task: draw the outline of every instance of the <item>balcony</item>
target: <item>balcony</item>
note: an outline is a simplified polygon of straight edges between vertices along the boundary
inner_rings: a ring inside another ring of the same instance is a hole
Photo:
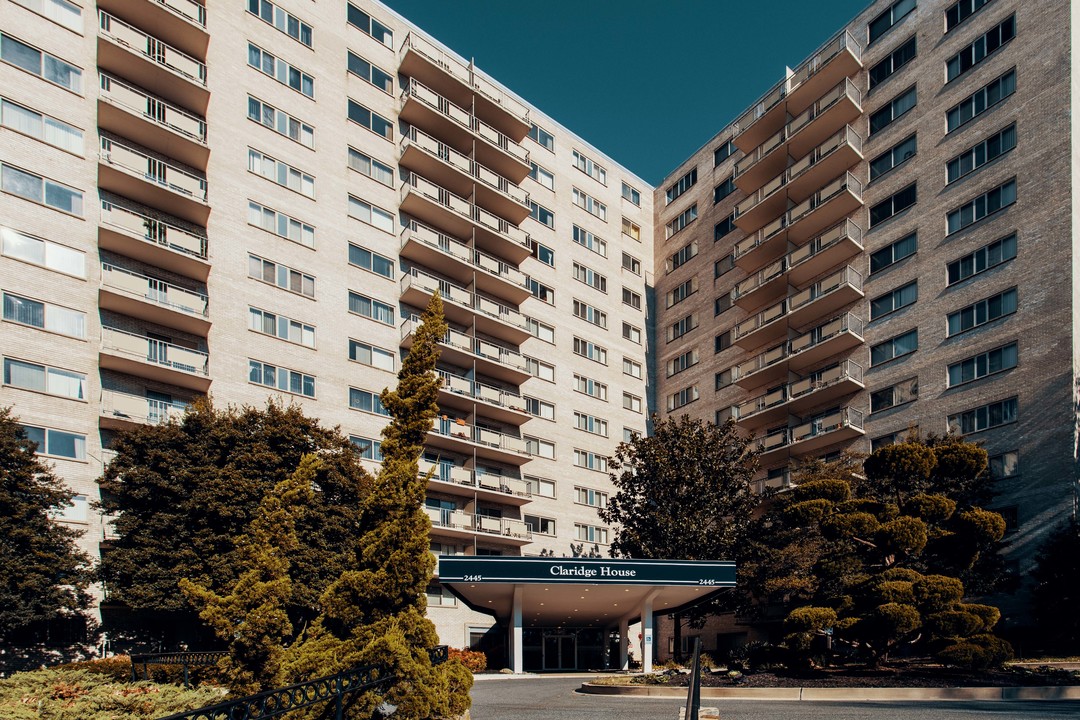
[[[438,181],[450,191],[462,196],[473,196],[477,204],[497,214],[512,224],[518,225],[530,214],[529,195],[517,185],[460,152],[412,126],[403,136],[401,142],[401,165]]]
[[[530,456],[526,453],[524,439],[478,426],[470,425],[460,418],[456,419],[444,415],[433,421],[432,428],[428,434],[426,445],[458,453],[517,466],[522,465],[530,460]]]
[[[100,137],[99,185],[102,189],[122,195],[142,204],[161,210],[184,220],[205,226],[211,209],[207,203],[207,183],[205,179],[165,160],[153,157],[120,142],[106,137]]]
[[[98,244],[101,249],[109,250],[163,269],[203,281],[207,279],[209,271],[207,238],[174,225],[102,199]]]
[[[786,335],[789,327],[799,327],[809,322],[815,317],[827,317],[846,305],[862,297],[862,276],[849,265],[840,270],[793,294],[736,325],[733,339],[735,343],[745,348],[756,347]]]
[[[109,429],[130,430],[142,425],[154,425],[182,419],[187,409],[187,403],[162,401],[138,395],[109,390],[102,390],[100,410],[100,427]]]
[[[770,464],[790,455],[803,455],[818,451],[828,446],[852,440],[863,435],[863,412],[850,407],[843,407],[827,415],[763,436],[758,442],[761,452],[759,459],[764,464]]]
[[[531,502],[532,498],[528,483],[522,479],[468,469],[463,467],[444,464],[431,465],[425,468],[425,463],[421,460],[421,477],[429,477],[429,489],[442,493],[513,506],[521,506]]]
[[[405,38],[400,51],[399,72],[411,78],[416,78],[460,106],[474,108],[474,114],[497,128],[501,132],[519,141],[527,135],[531,126],[528,110],[525,105],[509,95],[477,72],[472,64],[467,64],[415,33],[411,33]]]
[[[846,172],[804,201],[788,210],[786,223],[788,239],[796,243],[802,243],[849,215],[863,205],[862,196],[863,185],[851,172]]]
[[[103,327],[99,363],[102,368],[115,370],[136,376],[182,387],[204,393],[209,389],[211,381],[208,370],[208,353],[176,345],[171,343],[109,327]]]
[[[462,511],[425,507],[425,511],[431,520],[433,536],[455,538],[471,542],[477,539],[517,547],[522,546],[532,541],[532,534],[523,521],[475,514]]]
[[[752,482],[753,491],[758,494],[762,494],[768,491],[782,491],[795,487],[791,480],[791,474],[789,469],[785,468],[779,474],[775,475],[770,474],[756,479]]]
[[[527,369],[525,359],[519,352],[482,338],[475,338],[459,330],[451,328],[440,344],[441,352],[441,360],[459,367],[475,368],[478,373],[512,385],[520,385],[533,376]],[[411,347],[415,330],[419,325],[419,317],[414,316],[401,324],[401,346],[407,348]]]
[[[798,414],[816,406],[822,406],[865,388],[863,381],[863,367],[850,360],[845,360],[837,365],[811,374],[804,378],[784,385],[736,406],[733,415],[742,427],[750,429],[771,425],[790,414]]]
[[[188,54],[205,59],[209,36],[206,26],[206,8],[201,4],[192,0],[98,0],[97,5],[100,9],[112,13],[158,37],[167,39],[171,43]]]
[[[495,257],[473,249],[467,244],[420,223],[412,221],[404,225],[401,235],[401,256],[416,263],[432,267],[438,267],[444,275],[465,285],[472,284],[478,290],[507,300],[518,305],[531,295],[527,285],[527,276],[516,267]]]
[[[862,333],[864,325],[863,321],[851,313],[845,314],[781,344],[767,350],[734,368],[733,381],[742,388],[752,388],[775,384],[778,379],[788,377],[789,371],[797,371],[819,364],[828,358],[851,350],[863,343]]]
[[[176,159],[190,166],[205,170],[210,152],[206,144],[206,120],[105,73],[101,73],[98,103],[98,128],[121,134],[139,144]]]
[[[786,295],[788,290],[788,281],[786,275],[788,267],[788,257],[783,257],[763,268],[737,284],[731,293],[732,302],[741,307],[746,308],[759,307]]]
[[[205,337],[209,331],[210,323],[207,314],[207,296],[160,280],[107,263],[102,263],[101,286],[99,292],[99,304],[101,308]]]
[[[97,60],[99,68],[118,75],[142,87],[153,88],[155,93],[169,101],[201,114],[206,114],[210,93],[206,83],[207,72],[206,65],[190,55],[100,9],[99,14],[98,55]],[[150,0],[129,0],[123,5],[151,4]]]
[[[470,378],[439,370],[438,373],[442,382],[438,404],[440,408],[453,409],[470,415],[474,410],[482,416],[507,424],[519,426],[528,421],[531,417],[525,410],[525,403],[519,393],[480,382]]]
[[[410,173],[401,186],[401,209],[421,221],[461,238],[474,238],[477,247],[516,264],[521,262],[531,254],[528,233],[465,199],[415,173]]]
[[[401,279],[401,298],[405,303],[424,308],[437,290],[444,300],[444,314],[449,321],[466,326],[475,326],[478,331],[516,345],[532,336],[523,316],[519,311],[415,268],[411,268]]]

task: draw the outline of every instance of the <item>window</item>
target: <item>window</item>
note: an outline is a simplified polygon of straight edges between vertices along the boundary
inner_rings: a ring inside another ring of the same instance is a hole
[[[37,238],[7,227],[0,226],[0,251],[5,256],[62,273],[82,278],[86,278],[86,266],[85,253],[48,240]]]
[[[393,35],[391,30],[378,21],[350,3],[347,3],[347,22],[389,48],[393,49]]]
[[[1003,184],[975,198],[947,214],[947,234],[955,233],[1015,203],[1016,199],[1016,183],[1014,178]]]
[[[530,291],[533,296],[550,305],[554,305],[555,301],[555,293],[554,289],[541,283],[533,278],[529,278],[528,282]]]
[[[555,459],[555,443],[547,440],[529,436],[522,436],[525,443],[525,452],[530,455],[550,459]]]
[[[682,337],[697,327],[695,315],[689,314],[669,326],[667,332],[667,341],[671,342]]]
[[[573,225],[572,234],[574,242],[603,257],[607,257],[607,246],[606,241],[600,239],[592,233],[576,225]]]
[[[544,535],[556,535],[556,523],[555,519],[526,514],[522,516],[525,524],[531,532]]]
[[[947,132],[951,132],[1005,100],[1015,92],[1016,84],[1015,67],[962,100],[946,112],[947,126]]]
[[[714,150],[714,167],[718,165],[735,153],[736,149],[733,143],[729,140]]]
[[[3,385],[41,392],[71,399],[86,400],[86,378],[84,374],[38,364],[8,358],[3,359]]]
[[[731,308],[732,304],[731,292],[727,292],[714,299],[714,316],[717,316]]]
[[[874,252],[870,256],[870,274],[881,271],[902,260],[914,254],[917,250],[917,233],[913,232],[879,250]]]
[[[731,343],[731,334],[729,330],[714,337],[714,353],[718,353],[730,347]]]
[[[918,396],[918,377],[912,377],[890,387],[884,388],[870,393],[870,412],[877,412],[916,400]]]
[[[898,71],[916,57],[916,37],[913,36],[869,70],[869,89],[872,89]]]
[[[347,116],[349,120],[392,142],[394,138],[394,127],[391,121],[349,98]]]
[[[371,226],[392,234],[395,232],[394,215],[390,212],[352,195],[348,197],[348,212],[349,216]]]
[[[555,382],[555,365],[544,362],[534,358],[525,357],[526,370],[532,375],[540,379],[551,382]]]
[[[585,266],[575,262],[573,265],[573,275],[575,279],[604,293],[607,293],[607,281],[606,277]]]
[[[349,291],[349,312],[371,319],[384,324],[393,326],[395,322],[395,312],[392,306],[353,291]]]
[[[946,61],[946,82],[950,82],[969,70],[1015,37],[1015,15],[1008,18],[977,39],[954,56]]]
[[[871,181],[899,166],[916,155],[917,147],[916,136],[912,135],[869,162],[869,176]]]
[[[530,317],[525,316],[525,322],[528,329],[534,336],[546,342],[555,343],[555,327]]]
[[[634,441],[635,435],[640,436],[640,433],[631,428],[625,427],[623,429],[623,442],[630,443]]]
[[[889,339],[870,348],[870,365],[873,367],[916,351],[918,346],[918,336],[917,329],[914,329]]]
[[[355,244],[349,242],[348,258],[351,265],[373,272],[389,279],[394,279],[394,261],[386,257]]]
[[[642,334],[641,329],[631,324],[624,321],[622,324],[622,337],[636,344],[642,344]]]
[[[349,155],[348,160],[349,168],[367,176],[389,187],[394,187],[394,171],[392,167],[381,162],[349,146]]]
[[[641,261],[624,252],[622,255],[622,267],[636,275],[641,275]]]
[[[668,273],[677,269],[697,255],[698,251],[698,246],[696,241],[684,246],[670,256],[666,262]]]
[[[869,132],[871,136],[892,124],[917,105],[917,89],[914,85],[901,93],[877,111],[870,115],[869,122]]]
[[[248,64],[268,76],[310,98],[314,96],[314,78],[310,75],[282,60],[253,44],[248,43]]]
[[[82,216],[83,204],[83,195],[81,191],[3,163],[0,167],[0,190],[11,194],[73,215]]]
[[[609,495],[607,492],[579,486],[575,486],[574,490],[575,494],[575,503],[585,505],[602,508],[606,507]]]
[[[599,182],[606,186],[606,170],[601,166],[577,150],[573,150],[573,161],[575,167]]]
[[[714,242],[719,240],[724,237],[735,229],[734,217],[734,213],[717,223],[714,227]]]
[[[697,169],[694,168],[681,177],[666,190],[666,202],[669,204],[686,192],[697,182]]]
[[[79,339],[86,339],[86,314],[75,310],[18,296],[4,292],[3,297],[3,319],[9,321]]]
[[[872,43],[881,37],[897,23],[916,8],[916,0],[898,0],[896,2],[868,23],[868,44]]]
[[[590,542],[600,544],[608,544],[608,529],[603,527],[575,523],[575,536],[577,540],[584,542]]]
[[[528,137],[532,140],[549,151],[554,152],[554,137],[549,133],[534,123],[529,130]]]
[[[381,462],[383,458],[381,450],[381,441],[355,436],[350,436],[350,441],[356,448],[360,458]]]
[[[623,392],[622,403],[624,408],[633,412],[638,413],[642,413],[642,399],[639,397],[627,392]]]
[[[677,286],[666,294],[666,306],[669,308],[683,301],[698,291],[698,282],[696,276]]]
[[[873,321],[902,308],[915,303],[917,299],[917,280],[909,283],[870,301],[870,320]]]
[[[542,206],[535,202],[530,200],[530,217],[553,229],[554,227],[554,213],[550,210]]]
[[[960,282],[970,277],[1015,258],[1017,253],[1017,238],[1015,233],[1008,236],[992,242],[985,246],[948,264],[947,269],[948,284],[952,285]]]
[[[623,234],[635,240],[640,242],[641,238],[641,231],[640,226],[623,216],[621,230]]]
[[[6,99],[0,98],[0,124],[10,129],[72,153],[83,154],[83,131],[45,114],[35,111]]]
[[[37,444],[37,453],[62,458],[78,460],[86,460],[86,436],[54,429],[28,425],[21,426],[28,439]]]
[[[555,407],[553,403],[548,402],[532,397],[524,396],[526,412],[537,417],[549,420],[554,420],[555,412]]]
[[[81,34],[83,29],[82,16],[82,11],[80,7],[66,0],[14,0],[19,4],[71,30]]]
[[[606,384],[600,382],[582,375],[574,374],[574,388],[576,392],[582,393],[606,402],[608,388]]]
[[[554,190],[554,174],[535,163],[530,162],[531,169],[529,175],[532,179],[542,186],[550,190]]]
[[[987,430],[1017,421],[1018,411],[1018,399],[1015,397],[992,403],[947,417],[950,431],[966,434]]]
[[[602,472],[607,472],[608,468],[608,458],[590,451],[574,449],[574,464],[579,467]]]
[[[622,182],[621,188],[622,197],[638,207],[641,203],[640,192],[636,189],[625,182]]]
[[[54,56],[22,42],[4,33],[0,33],[0,60],[20,68],[40,77],[49,82],[76,93],[82,94],[82,70]]]
[[[961,0],[949,6],[945,11],[945,32],[947,33],[991,1],[992,0]]]
[[[54,508],[52,513],[54,518],[59,522],[84,524],[88,522],[89,501],[87,496],[83,494],[76,494],[71,497],[71,504],[61,508]]]
[[[248,223],[284,238],[314,249],[315,241],[314,236],[315,230],[313,226],[252,201],[249,201]]]
[[[695,365],[699,362],[699,355],[698,350],[694,349],[685,352],[672,359],[667,362],[667,376],[671,377]]]
[[[636,310],[640,310],[642,305],[642,296],[638,293],[628,288],[624,287],[622,289],[622,302]]]
[[[730,254],[714,262],[714,279],[718,278],[734,268],[734,262],[733,255]]]
[[[259,333],[272,336],[311,348],[315,348],[315,330],[313,326],[253,307],[249,307],[249,329]]]
[[[729,178],[719,185],[714,188],[714,204],[718,203],[736,190],[733,176]]]
[[[1015,148],[1017,139],[1015,123],[1005,128],[961,153],[947,163],[947,183],[951,183],[973,172],[988,163]]]
[[[643,373],[642,364],[636,361],[626,357],[623,357],[622,366],[623,374],[639,379],[643,378]]]
[[[594,343],[575,336],[573,339],[573,351],[576,354],[603,365],[607,365],[607,349]]]
[[[723,389],[731,385],[733,378],[733,373],[731,369],[728,369],[714,374],[714,389],[718,391]]]
[[[606,205],[600,202],[591,196],[576,188],[573,188],[573,203],[587,212],[605,221],[607,220],[607,210]]]
[[[382,405],[379,393],[353,387],[350,387],[349,394],[349,404],[350,408],[365,412],[389,416],[389,412]]]
[[[1018,357],[1018,346],[1015,341],[1010,344],[987,351],[948,366],[948,385],[952,387],[1017,367]]]
[[[297,371],[279,367],[255,360],[249,360],[249,382],[254,384],[277,389],[282,391],[313,398],[315,397],[315,377]]]
[[[531,255],[546,265],[553,267],[555,266],[555,255],[554,250],[536,241],[532,241],[531,246]]]
[[[1015,287],[1003,292],[979,301],[948,315],[947,322],[948,336],[952,336],[1017,312],[1017,291]]]
[[[668,239],[683,229],[697,218],[697,205],[694,204],[681,213],[666,225],[666,235]]]
[[[275,285],[283,289],[312,298],[315,296],[315,278],[292,268],[249,254],[249,276],[266,283]]]
[[[392,95],[394,87],[392,75],[349,50],[347,61],[348,72],[371,84],[386,93]]]
[[[917,195],[916,188],[916,183],[912,183],[895,194],[871,207],[869,213],[869,224],[871,228],[887,220],[915,204]]]
[[[390,372],[395,372],[395,353],[357,340],[349,339],[349,360]]]
[[[684,388],[671,395],[667,399],[667,409],[670,412],[683,407],[699,399],[699,392],[696,386]]]
[[[606,437],[608,436],[608,425],[607,421],[599,417],[585,413],[575,411],[574,415],[575,419],[575,426],[578,430]]]
[[[427,606],[431,607],[436,606],[457,606],[457,599],[446,587],[438,585],[428,586],[426,593]]]
[[[552,498],[556,498],[556,485],[555,481],[548,479],[530,476],[523,476],[530,494],[542,497]]]
[[[1014,451],[1016,450],[989,457],[989,472],[992,479],[997,480],[1015,477],[1019,475],[1018,451]]]
[[[286,137],[312,149],[314,148],[314,127],[252,96],[248,96],[248,118],[261,124]]]
[[[248,11],[287,35],[307,46],[312,47],[312,29],[310,25],[300,20],[291,14],[276,6],[268,0],[248,0]]]
[[[249,171],[262,176],[275,183],[314,199],[314,177],[283,162],[279,161],[252,148],[249,148]]]

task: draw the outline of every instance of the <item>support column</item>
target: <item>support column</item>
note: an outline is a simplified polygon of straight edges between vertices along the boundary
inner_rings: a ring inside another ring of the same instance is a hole
[[[517,584],[514,589],[509,641],[511,658],[511,668],[515,674],[523,674],[523,632],[522,628],[523,620],[522,604],[523,600],[523,587]]]
[[[619,668],[625,671],[629,669],[629,665],[628,648],[629,650],[628,639],[629,625],[628,620],[626,618],[619,620]]]
[[[654,652],[654,638],[655,626],[653,610],[653,602],[660,590],[654,590],[647,595],[644,600],[641,617],[642,635],[642,672],[647,673],[652,672]]]

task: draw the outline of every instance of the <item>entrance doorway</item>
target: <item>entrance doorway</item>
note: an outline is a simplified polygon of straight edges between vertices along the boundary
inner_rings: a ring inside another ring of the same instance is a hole
[[[543,669],[546,671],[577,670],[577,635],[565,634],[558,635],[545,635],[543,643]]]

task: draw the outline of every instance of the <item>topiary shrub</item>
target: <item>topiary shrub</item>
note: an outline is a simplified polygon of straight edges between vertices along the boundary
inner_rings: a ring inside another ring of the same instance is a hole
[[[963,641],[947,647],[937,654],[938,659],[946,665],[973,670],[983,670],[999,666],[1013,657],[1013,650],[1010,644],[1006,641],[989,634],[982,634],[963,639]]]
[[[449,658],[452,660],[457,659],[467,669],[473,673],[484,672],[487,668],[488,659],[485,653],[481,651],[475,651],[467,649],[449,648]]]

